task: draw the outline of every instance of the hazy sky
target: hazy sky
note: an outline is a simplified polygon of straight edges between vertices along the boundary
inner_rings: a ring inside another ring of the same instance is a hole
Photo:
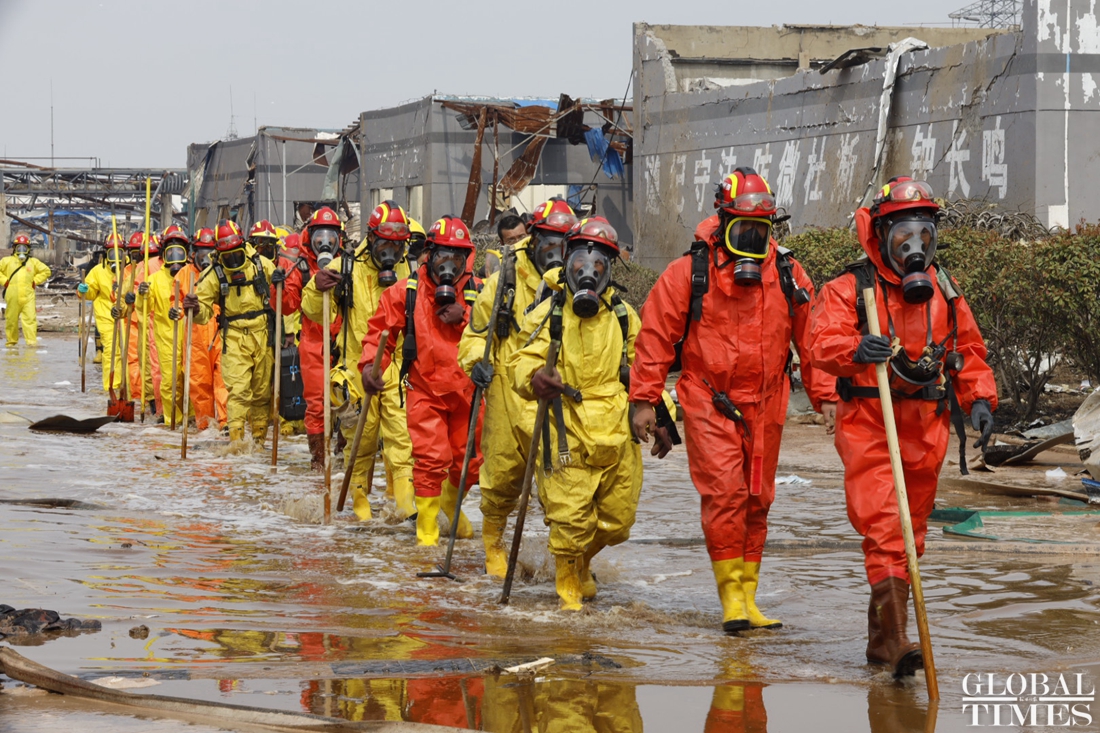
[[[717,3],[712,0],[640,0],[568,3],[477,0],[174,0],[0,0],[0,56],[6,87],[0,114],[0,157],[18,159],[50,155],[51,79],[55,156],[97,156],[105,167],[184,167],[187,144],[224,138],[230,124],[230,89],[237,133],[250,136],[258,124],[344,129],[362,111],[386,107],[433,93],[556,97],[561,93],[602,98],[622,96],[632,69],[632,22],[729,25],[816,24],[947,25],[947,13],[969,3],[965,0],[925,0],[919,4],[863,0]],[[88,161],[58,161],[58,165],[85,167]]]

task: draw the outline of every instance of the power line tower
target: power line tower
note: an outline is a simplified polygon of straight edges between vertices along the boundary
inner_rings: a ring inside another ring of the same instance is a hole
[[[1020,0],[980,0],[948,14],[955,25],[974,23],[980,27],[995,28],[1009,28],[1019,25]]]
[[[235,122],[235,118],[233,106],[233,99],[232,88],[230,85],[230,118],[229,127],[226,134],[226,140],[234,140],[238,139],[238,134]]]

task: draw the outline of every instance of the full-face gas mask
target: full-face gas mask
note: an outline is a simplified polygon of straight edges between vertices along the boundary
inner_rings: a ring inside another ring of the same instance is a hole
[[[572,307],[575,314],[582,318],[589,318],[599,313],[600,299],[610,282],[613,256],[604,246],[589,242],[583,242],[568,251],[564,266],[566,282],[572,294]]]
[[[396,283],[398,278],[395,269],[397,265],[405,255],[405,241],[388,239],[375,236],[368,249],[372,260],[379,271],[378,280],[381,287],[388,287]]]
[[[734,282],[744,287],[762,283],[762,262],[767,256],[771,233],[772,222],[769,218],[755,217],[734,217],[725,224],[724,235],[725,246],[735,256],[734,265]]]
[[[164,265],[169,271],[174,277],[184,267],[187,261],[187,251],[184,246],[176,244],[171,244],[165,249],[163,257]]]
[[[435,246],[430,249],[428,264],[429,275],[436,284],[435,299],[436,304],[442,306],[453,304],[458,299],[455,284],[465,272],[468,259],[468,249],[443,246]]]
[[[255,237],[250,241],[258,254],[270,260],[275,261],[278,240],[270,237]]]
[[[883,259],[902,279],[903,298],[907,303],[916,304],[927,302],[934,295],[934,284],[927,270],[931,264],[938,245],[936,224],[932,214],[916,210],[910,210],[882,219],[880,225],[885,234],[881,241]]]
[[[30,249],[29,245],[23,244],[19,244],[15,246],[14,251],[15,256],[22,262],[26,262],[30,253]]]
[[[338,230],[331,228],[316,228],[311,231],[310,238],[310,246],[316,257],[319,268],[324,269],[334,258],[341,245],[341,238]]]
[[[218,258],[219,263],[225,271],[234,275],[242,271],[247,261],[247,255],[244,247],[241,246],[234,249],[219,253]]]
[[[551,269],[561,267],[563,263],[565,247],[565,234],[536,228],[532,231],[527,250],[537,270],[540,275]]]
[[[207,247],[200,247],[196,246],[193,251],[193,261],[195,265],[200,271],[204,270],[211,265],[214,253],[214,249]]]

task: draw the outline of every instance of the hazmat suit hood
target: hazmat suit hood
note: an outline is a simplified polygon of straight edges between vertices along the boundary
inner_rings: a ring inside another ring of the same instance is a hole
[[[875,231],[869,208],[861,207],[856,212],[857,235],[861,246],[865,254],[874,265],[879,275],[889,282],[894,285],[901,286],[901,277],[882,259],[880,241]],[[933,266],[929,266],[928,273],[934,277],[935,270]]]

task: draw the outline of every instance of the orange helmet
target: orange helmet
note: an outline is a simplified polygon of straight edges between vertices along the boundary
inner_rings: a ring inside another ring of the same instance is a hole
[[[25,245],[30,246],[30,241],[28,235],[24,234],[17,234],[14,239],[14,245]]]
[[[891,179],[874,197],[870,211],[872,219],[908,209],[922,209],[929,210],[933,214],[938,213],[940,206],[934,201],[931,187],[925,182],[915,180],[907,176],[898,176]]]
[[[211,248],[215,246],[215,234],[213,229],[209,228],[202,228],[196,232],[192,242],[193,246]]]
[[[277,231],[273,224],[267,220],[260,220],[252,226],[249,236],[249,240],[260,238],[266,238],[276,240],[279,238]]]
[[[578,221],[569,231],[567,235],[567,242],[569,247],[588,242],[607,246],[617,257],[620,253],[617,232],[604,217],[595,216]]]
[[[537,207],[533,213],[529,223],[529,229],[534,228],[565,234],[577,223],[576,214],[565,200],[555,197]]]
[[[171,225],[165,229],[161,237],[162,244],[166,247],[173,241],[178,241],[185,246],[189,245],[189,240],[183,228],[177,225]]]
[[[766,218],[774,216],[777,211],[776,199],[765,179],[750,167],[739,167],[721,181],[717,188],[714,207],[734,217],[748,216]]]
[[[397,204],[390,199],[380,204],[372,211],[367,223],[368,231],[376,236],[393,241],[404,241],[410,237],[410,220],[405,211]]]
[[[475,247],[468,227],[460,218],[452,216],[445,216],[434,223],[427,234],[426,243],[428,247],[441,246],[464,248],[474,251]]]
[[[237,223],[231,220],[224,220],[217,226],[216,233],[216,250],[219,252],[224,252],[239,248],[244,244],[244,240],[241,229]]]

